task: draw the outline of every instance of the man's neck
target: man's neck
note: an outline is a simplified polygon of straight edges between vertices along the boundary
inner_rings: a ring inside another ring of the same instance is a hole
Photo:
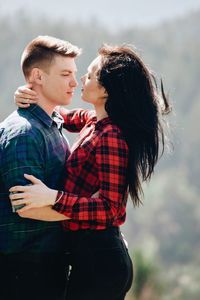
[[[51,117],[54,110],[56,106],[54,104],[53,106],[48,104],[49,103],[46,103],[39,98],[37,105],[39,106]]]
[[[52,104],[48,99],[46,99],[39,89],[36,87],[34,87],[33,90],[37,92],[38,98],[38,100],[37,105],[39,106],[51,117],[54,110],[56,106],[53,102]]]

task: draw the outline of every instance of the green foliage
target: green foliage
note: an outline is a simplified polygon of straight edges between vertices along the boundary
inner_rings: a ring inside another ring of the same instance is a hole
[[[136,250],[133,255],[134,268],[135,272],[135,276],[134,283],[132,291],[135,298],[136,299],[146,299],[151,300],[152,299],[156,300],[161,294],[162,290],[160,279],[158,277],[158,270],[152,258],[150,258],[146,257],[144,253],[140,250]],[[147,299],[147,295],[148,293],[148,297]]]
[[[152,279],[155,273],[155,268],[151,260],[145,259],[144,255],[138,250],[135,252],[134,259],[134,265],[136,274],[134,290],[136,297],[139,297],[142,293],[142,292],[145,287]]]

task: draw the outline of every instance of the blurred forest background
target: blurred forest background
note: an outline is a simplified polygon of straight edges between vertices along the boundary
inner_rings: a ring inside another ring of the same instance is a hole
[[[63,18],[57,19],[41,16],[36,17],[24,11],[18,11],[12,15],[0,14],[0,44],[1,48],[0,63],[0,122],[15,109],[13,98],[14,91],[20,85],[25,84],[20,68],[20,59],[22,51],[27,43],[38,35],[50,35],[67,40],[83,48],[83,53],[77,62],[79,71],[78,77],[84,74],[89,63],[96,56],[97,50],[103,42],[115,44],[123,43],[134,44],[142,57],[151,69],[156,73],[158,78],[162,77],[165,87],[173,106],[173,112],[168,119],[170,126],[169,136],[173,146],[161,159],[151,183],[144,186],[144,205],[139,208],[133,208],[131,201],[129,204],[126,224],[122,229],[128,241],[130,252],[133,258],[136,276],[133,287],[126,300],[200,300],[200,214],[199,197],[200,187],[199,183],[200,173],[199,153],[200,147],[199,121],[200,117],[200,33],[200,9],[179,17],[152,26],[128,26],[121,29],[116,26],[117,30],[109,30],[109,27],[93,18],[87,22],[67,20]],[[80,101],[80,84],[71,107],[89,107]],[[67,135],[72,144],[74,136]]]

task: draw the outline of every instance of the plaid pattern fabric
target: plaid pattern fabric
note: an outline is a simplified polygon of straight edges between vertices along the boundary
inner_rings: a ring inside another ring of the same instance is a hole
[[[62,107],[61,107],[59,111],[64,121],[63,127],[69,131],[72,132],[80,132],[84,127],[84,132],[85,130],[84,126],[85,127],[87,123],[87,122],[91,123],[91,120],[96,121],[96,115],[94,110],[88,110],[78,109],[68,110]]]
[[[61,229],[60,222],[46,222],[20,218],[17,214],[12,212],[10,201],[8,197],[8,192],[9,188],[15,185],[25,185],[29,183],[23,176],[24,173],[32,174],[42,180],[49,187],[58,189],[63,187],[63,183],[62,179],[65,160],[69,153],[68,143],[61,132],[63,120],[58,113],[54,112],[51,119],[38,105],[32,105],[27,109],[19,109],[6,118],[0,125],[0,253],[14,253],[24,251],[36,251],[40,252],[45,251],[56,251],[60,248]]]
[[[113,124],[109,118],[105,118],[97,122],[96,118],[94,114],[80,110],[73,114],[73,126],[77,126],[77,130],[81,129],[79,138],[72,148],[73,150],[66,163],[65,191],[62,197],[62,192],[58,192],[57,201],[53,208],[60,213],[61,213],[72,219],[63,222],[64,230],[93,229],[104,229],[109,226],[120,226],[125,220],[125,216],[127,197],[127,177],[128,155],[128,147],[120,130],[117,126]],[[64,117],[65,122],[64,127],[69,128],[72,119],[69,111]],[[99,190],[99,198],[94,198],[90,197]],[[81,126],[85,121],[85,127]],[[62,115],[65,115],[63,110]]]

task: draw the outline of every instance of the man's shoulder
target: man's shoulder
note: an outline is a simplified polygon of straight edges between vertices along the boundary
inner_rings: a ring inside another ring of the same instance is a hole
[[[0,123],[0,139],[2,135],[7,136],[7,138],[11,139],[17,136],[24,135],[36,135],[41,133],[42,135],[41,124],[38,123],[37,119],[32,116],[28,113],[28,111],[21,112],[18,110],[16,110],[7,117],[4,121]]]

